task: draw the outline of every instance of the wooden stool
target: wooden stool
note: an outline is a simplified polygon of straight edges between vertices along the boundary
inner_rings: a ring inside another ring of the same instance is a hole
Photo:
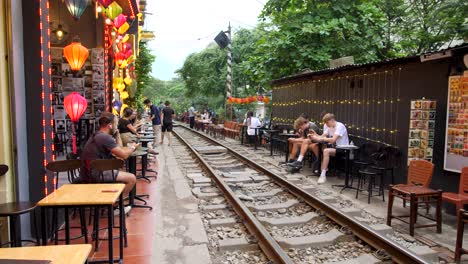
[[[414,236],[414,228],[420,228],[436,226],[437,228],[437,233],[441,233],[441,216],[442,194],[442,190],[434,190],[421,186],[398,185],[394,186],[390,186],[387,219],[387,225],[391,227],[391,221],[393,217],[405,223],[409,224],[410,235]],[[410,214],[408,215],[394,216],[392,213],[393,201],[395,196],[410,202]],[[427,205],[432,203],[436,204],[436,219],[418,213],[418,205],[422,203]],[[434,221],[437,223],[416,226],[417,218],[418,215],[430,220]],[[409,222],[402,218],[410,217]]]
[[[462,248],[463,243],[464,229],[465,224],[468,223],[468,214],[465,210],[461,209],[457,213],[457,237],[455,249],[455,259],[456,263],[460,263],[462,253],[463,254],[468,254],[468,250]]]

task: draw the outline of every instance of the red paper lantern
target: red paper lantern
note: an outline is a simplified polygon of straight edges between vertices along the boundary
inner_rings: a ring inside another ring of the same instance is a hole
[[[125,54],[121,52],[117,52],[119,53],[116,53],[114,57],[117,65],[120,67],[124,61],[125,60],[126,60]]]
[[[72,92],[72,93],[65,97],[64,100],[64,105],[65,109],[71,120],[73,122],[72,127],[73,134],[72,139],[73,145],[72,143],[73,153],[76,154],[77,153],[76,146],[76,141],[75,128],[74,123],[78,122],[80,118],[86,110],[87,106],[87,100],[77,92]]]
[[[101,4],[105,7],[107,8],[114,0],[98,0],[100,4]]]
[[[88,49],[85,47],[81,45],[79,37],[75,37],[70,45],[64,47],[63,52],[64,56],[69,64],[71,69],[75,71],[77,71],[81,69],[87,58],[89,54]]]

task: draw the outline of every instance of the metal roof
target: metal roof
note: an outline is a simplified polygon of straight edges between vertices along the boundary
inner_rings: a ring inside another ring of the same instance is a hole
[[[307,77],[328,73],[338,72],[348,70],[354,69],[358,69],[364,67],[369,67],[390,64],[404,63],[413,61],[416,62],[420,62],[420,56],[427,55],[449,51],[453,51],[463,49],[468,49],[468,43],[466,42],[459,45],[452,47],[424,53],[417,55],[415,55],[404,57],[387,59],[379,61],[373,61],[365,63],[350,64],[334,68],[328,68],[317,70],[307,70],[300,73],[295,74],[281,78],[271,81],[271,84],[275,85],[274,84],[292,80]]]

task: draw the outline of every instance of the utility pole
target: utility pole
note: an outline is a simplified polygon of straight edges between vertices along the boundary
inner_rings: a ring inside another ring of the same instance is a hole
[[[233,78],[232,69],[232,45],[231,30],[231,26],[229,21],[227,34],[228,34],[227,56],[227,79],[226,84],[227,90],[226,95],[226,99],[232,96],[232,82]],[[230,104],[230,118],[232,121],[233,108],[233,104]]]
[[[233,78],[232,65],[232,47],[231,26],[229,21],[228,30],[226,31],[221,31],[214,39],[221,49],[227,48],[227,66],[226,89],[226,99],[232,96],[232,86],[233,86],[232,82]],[[232,103],[229,108],[230,112],[230,118],[232,121],[233,108]],[[227,113],[228,109],[226,102],[225,104],[225,117],[227,117]]]

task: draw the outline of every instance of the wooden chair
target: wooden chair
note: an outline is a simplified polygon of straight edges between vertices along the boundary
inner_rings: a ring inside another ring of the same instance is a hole
[[[36,217],[34,211],[36,207],[36,203],[28,201],[13,202],[5,203],[0,204],[0,217],[8,217],[10,226],[9,228],[10,232],[10,241],[3,244],[9,244],[13,247],[18,247],[22,246],[23,241],[35,243],[40,246]],[[33,221],[34,229],[36,237],[36,241],[28,240],[19,240],[17,237],[17,223],[19,216],[26,213],[33,213]],[[4,176],[9,170],[8,166],[1,164],[0,167],[0,176]],[[0,248],[2,245],[0,241]]]
[[[415,227],[416,228],[435,226],[437,227],[437,232],[441,233],[441,213],[442,191],[438,190],[431,190],[429,187],[432,177],[434,166],[432,163],[424,160],[414,160],[409,163],[408,176],[407,184],[390,185],[389,192],[389,199],[387,215],[387,225],[391,226],[391,219],[395,218],[410,225],[410,235],[413,236]],[[405,207],[406,205],[406,201],[410,201],[410,215],[393,216],[392,211],[394,196],[402,199]],[[426,215],[419,215],[428,219],[436,222],[436,224],[430,224],[418,226],[414,226],[417,221],[419,204],[426,204]],[[436,203],[436,219],[426,216],[429,210],[429,203]],[[410,217],[409,222],[402,218]]]
[[[460,212],[460,209],[463,209],[464,205],[468,203],[468,167],[464,167],[462,170],[460,178],[459,189],[458,193],[446,192],[445,191],[442,195],[442,200],[450,203],[455,204],[457,213],[457,219]]]
[[[46,170],[53,172],[54,176],[55,185],[55,189],[58,189],[59,183],[59,177],[60,173],[67,173],[69,183],[73,183],[77,180],[78,173],[81,167],[81,161],[76,159],[67,160],[55,161],[49,162],[46,166]],[[87,230],[86,226],[85,213],[85,209],[80,207],[79,211],[80,223],[80,227],[70,227],[73,228],[81,228],[82,235],[77,237],[71,238],[72,240],[79,238],[84,237],[86,243],[88,243]],[[62,230],[57,227],[58,223],[57,222],[57,209],[53,209],[52,218],[52,225],[54,229],[54,236],[55,244],[57,245],[59,240],[58,235],[58,231]]]
[[[63,172],[67,173],[68,180],[71,184],[72,183],[77,179],[78,173],[77,173],[81,167],[81,161],[76,159],[75,159],[70,160],[54,161],[48,163],[46,166],[46,169],[54,173],[55,181],[55,186],[56,190],[58,188],[59,180],[59,174]]]
[[[454,258],[456,263],[460,263],[462,254],[468,254],[468,250],[464,249],[463,247],[464,227],[468,222],[468,214],[465,210],[461,209],[457,212],[457,236],[455,250],[455,256]]]

